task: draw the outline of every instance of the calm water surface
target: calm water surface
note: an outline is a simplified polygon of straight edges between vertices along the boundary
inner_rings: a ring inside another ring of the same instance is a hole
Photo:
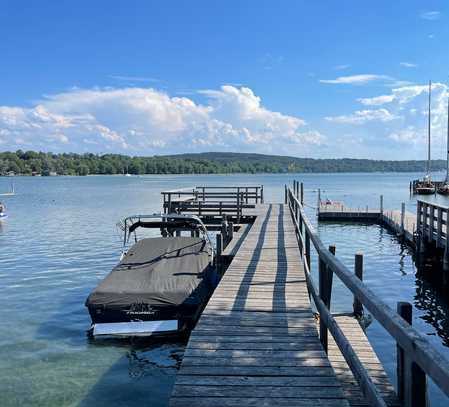
[[[213,185],[264,184],[266,201],[280,202],[283,198],[283,184],[291,182],[295,178],[305,181],[307,203],[312,207],[316,205],[318,187],[322,189],[322,197],[343,201],[352,206],[378,206],[379,194],[384,194],[384,208],[398,209],[403,201],[412,212],[417,205],[409,197],[408,182],[419,174],[303,174],[299,175],[153,176],[131,177],[24,177],[15,179],[16,197],[0,197],[8,206],[9,218],[0,225],[0,284],[2,288],[0,303],[3,313],[0,336],[0,405],[100,406],[104,405],[143,406],[166,406],[184,343],[155,343],[90,342],[84,333],[91,322],[83,303],[87,295],[117,262],[121,246],[119,236],[114,225],[122,217],[137,213],[151,213],[160,211],[160,190],[206,184]],[[410,252],[391,235],[377,226],[320,224],[319,231],[325,243],[337,244],[337,253],[348,266],[353,267],[353,254],[361,249],[365,255],[365,282],[393,308],[398,300],[414,303],[414,324],[449,358],[449,328],[447,304],[430,285],[416,276]],[[373,322],[366,332],[394,381],[394,344],[377,323]],[[336,281],[332,307],[339,311],[351,311],[352,296]],[[432,387],[432,406],[448,406],[448,400]],[[0,192],[8,190],[10,178],[0,178]]]

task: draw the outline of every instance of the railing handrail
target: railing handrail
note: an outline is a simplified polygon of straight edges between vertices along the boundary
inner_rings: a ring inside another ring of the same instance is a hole
[[[288,198],[290,209],[294,205],[298,207],[300,216],[306,232],[310,238],[319,257],[326,265],[361,302],[371,313],[376,320],[381,324],[396,341],[399,346],[407,353],[408,357],[420,367],[437,385],[449,397],[449,362],[445,356],[431,345],[425,336],[420,333],[410,325],[352,273],[345,265],[324,246],[304,212],[303,206],[289,187],[288,189]]]
[[[433,207],[442,209],[442,210],[447,212],[449,209],[447,206],[444,206],[440,204],[428,202],[420,199],[418,199],[417,202],[417,204],[429,206],[429,207],[433,206]]]

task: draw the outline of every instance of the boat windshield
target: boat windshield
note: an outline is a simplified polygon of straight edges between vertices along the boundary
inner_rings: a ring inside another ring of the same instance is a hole
[[[199,237],[208,242],[208,246],[213,250],[212,244],[207,230],[200,218],[194,215],[172,214],[155,214],[151,215],[135,215],[127,217],[117,223],[117,227],[123,232],[123,247],[127,247],[131,239],[135,244],[141,237],[158,236],[166,237],[185,236],[190,236]]]

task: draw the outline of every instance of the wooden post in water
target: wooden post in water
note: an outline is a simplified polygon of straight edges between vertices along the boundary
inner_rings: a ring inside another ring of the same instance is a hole
[[[320,189],[318,189],[317,204],[317,211],[319,214],[321,202],[321,193]]]
[[[397,344],[397,364],[398,396],[404,407],[424,407],[428,406],[427,387],[427,380],[425,372],[414,362],[410,359],[401,347]],[[397,305],[397,311],[405,321],[412,325],[412,304],[405,302],[399,302]]]
[[[358,252],[355,256],[355,274],[362,282],[363,280],[363,254]],[[363,306],[359,299],[354,295],[353,308],[353,312],[356,317],[361,317],[363,314]]]
[[[383,222],[383,195],[380,195],[380,212],[381,222]]]
[[[404,222],[405,220],[405,203],[402,203],[401,206],[401,234],[403,237],[405,230]]]
[[[331,296],[332,286],[333,272],[327,266],[324,261],[320,259],[319,262],[319,293],[320,297],[323,301],[327,308],[330,309]],[[328,351],[328,330],[322,318],[320,318],[320,340],[324,349],[327,354]],[[336,247],[333,245],[329,246],[329,251],[335,256]]]

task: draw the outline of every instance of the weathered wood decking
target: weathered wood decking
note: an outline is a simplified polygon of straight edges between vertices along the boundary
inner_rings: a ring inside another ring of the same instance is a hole
[[[170,401],[171,407],[188,406],[214,407],[227,406],[337,406],[363,405],[363,397],[354,382],[346,362],[339,359],[337,350],[330,344],[330,354],[332,365],[320,342],[309,299],[303,266],[300,255],[294,227],[288,208],[282,204],[259,205],[253,211],[256,219],[242,242],[239,234],[233,238],[240,240],[238,247],[232,248],[234,257],[219,285],[211,298],[189,340]],[[358,330],[352,325],[354,339],[363,345],[362,353],[371,360],[377,359],[362,330]],[[383,371],[384,388],[391,386]],[[375,369],[382,369],[379,362]]]
[[[348,406],[347,402],[319,340],[307,292],[304,273],[295,236],[295,230],[288,211],[281,204],[258,206],[259,213],[249,232],[205,309],[190,338],[171,398],[170,406],[267,406],[278,405],[301,406]]]
[[[401,404],[398,399],[394,388],[391,384],[387,375],[383,367],[376,354],[373,350],[365,333],[355,317],[347,315],[335,316],[336,321],[345,334],[350,340],[351,344],[358,355],[369,374],[388,406],[400,406]],[[357,383],[333,337],[329,335],[328,357],[339,381],[342,386],[343,392],[351,407],[363,407],[370,405],[365,399]]]

